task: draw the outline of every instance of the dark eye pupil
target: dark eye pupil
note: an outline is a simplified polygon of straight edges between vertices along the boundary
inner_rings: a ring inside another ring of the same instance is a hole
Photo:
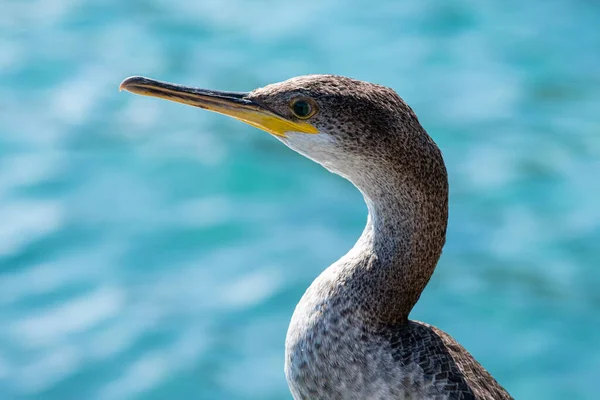
[[[296,101],[293,105],[293,110],[296,115],[300,117],[305,117],[309,115],[311,111],[311,107],[307,102],[303,100],[298,100],[300,101]]]

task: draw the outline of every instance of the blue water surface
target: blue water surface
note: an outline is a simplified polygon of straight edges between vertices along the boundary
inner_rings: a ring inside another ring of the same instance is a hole
[[[438,268],[411,316],[452,333],[517,399],[597,399],[600,369],[600,3],[589,0],[564,0],[487,2],[471,0],[342,1],[146,0],[3,0],[0,11],[0,399],[290,399],[283,372],[284,340],[289,319],[306,286],[326,267],[351,247],[363,228],[367,210],[354,186],[282,146],[266,133],[218,115],[164,101],[117,92],[119,82],[130,74],[218,89],[243,91],[305,73],[336,73],[391,86],[415,109],[422,123],[443,150],[450,174],[451,208],[447,244]]]

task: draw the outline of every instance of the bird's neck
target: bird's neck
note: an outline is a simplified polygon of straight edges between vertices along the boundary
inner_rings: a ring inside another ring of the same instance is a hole
[[[362,316],[369,321],[381,325],[397,324],[406,322],[409,314],[429,280],[440,256],[445,239],[448,211],[447,178],[443,169],[442,174],[425,183],[413,184],[406,181],[399,182],[395,185],[377,185],[378,188],[387,187],[391,189],[374,191],[362,190],[369,210],[369,215],[365,229],[355,246],[346,257],[345,268],[346,283],[353,293],[360,293],[358,307]]]

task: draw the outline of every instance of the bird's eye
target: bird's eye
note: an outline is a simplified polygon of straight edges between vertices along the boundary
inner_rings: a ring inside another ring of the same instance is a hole
[[[306,119],[310,117],[315,113],[316,109],[311,102],[306,99],[297,99],[292,101],[290,105],[291,109],[295,116],[301,119]]]

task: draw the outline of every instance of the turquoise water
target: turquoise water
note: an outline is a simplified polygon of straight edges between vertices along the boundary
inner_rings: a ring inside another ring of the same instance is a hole
[[[412,106],[443,151],[450,172],[451,208],[447,245],[436,272],[412,315],[452,333],[517,399],[596,399],[600,374],[600,56],[600,5],[594,1],[573,0],[481,2],[477,1],[354,1],[328,0],[296,2],[225,0],[204,1],[150,0],[125,1],[5,0],[0,8],[0,399],[290,399],[283,372],[283,347],[287,325],[295,304],[315,275],[349,249],[361,231],[367,214],[361,197],[351,185],[291,151],[266,134],[230,119],[191,108],[116,91],[121,79],[134,74],[206,87],[242,91],[305,73],[337,73],[394,87]]]

